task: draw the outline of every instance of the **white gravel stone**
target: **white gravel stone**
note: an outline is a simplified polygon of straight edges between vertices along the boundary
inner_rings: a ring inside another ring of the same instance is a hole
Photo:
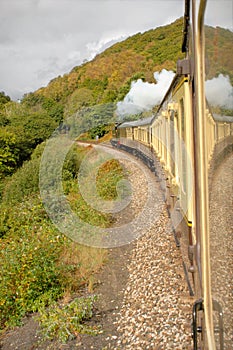
[[[118,316],[117,329],[119,333],[116,349],[163,350],[176,350],[183,349],[187,350],[192,349],[191,327],[192,305],[194,300],[190,297],[183,269],[181,252],[175,245],[174,237],[172,230],[168,231],[169,223],[168,215],[161,195],[158,209],[158,213],[151,213],[154,217],[154,221],[141,237],[135,242],[135,246],[132,253],[132,258],[128,265],[129,275],[128,283],[125,287],[123,304],[118,312]],[[140,185],[143,183],[142,174],[134,170],[134,165],[130,164],[123,164],[129,172],[130,170],[130,180],[133,188],[137,188],[137,198],[133,198],[131,206],[131,210],[135,216],[142,210],[143,204],[146,199],[145,190],[145,186]],[[153,174],[149,174],[157,191],[160,191],[159,184]],[[190,327],[186,326],[190,323]]]

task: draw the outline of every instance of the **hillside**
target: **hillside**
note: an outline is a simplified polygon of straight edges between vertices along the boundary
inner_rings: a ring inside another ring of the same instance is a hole
[[[36,94],[41,95],[63,102],[68,102],[68,109],[75,110],[80,107],[94,104],[111,102],[122,99],[128,91],[130,86],[131,81],[141,78],[154,83],[153,72],[163,68],[175,70],[177,59],[183,57],[180,48],[182,37],[182,25],[183,21],[181,18],[172,24],[167,26],[148,31],[143,34],[139,33],[121,42],[114,45],[95,57],[92,61],[77,67],[73,68],[71,72],[62,77],[60,76],[51,81],[47,87],[39,89]]]
[[[81,107],[85,106],[117,101],[122,100],[129,90],[131,82],[140,78],[149,82],[154,82],[153,72],[160,71],[164,68],[175,71],[177,60],[184,57],[181,50],[183,23],[183,19],[181,18],[171,24],[131,36],[123,42],[117,43],[100,54],[95,57],[92,61],[77,67],[74,67],[70,73],[53,79],[47,86],[36,91],[36,95],[47,97],[66,105],[65,114],[70,115]],[[208,78],[211,78],[220,73],[228,74],[233,83],[233,63],[231,58],[232,48],[233,33],[228,30],[218,28],[206,27],[206,36],[207,52]]]
[[[210,79],[220,74],[229,75],[232,86],[233,84],[233,64],[232,53],[233,33],[229,30],[224,29],[219,27],[214,28],[207,25],[205,29],[206,34],[205,38],[206,42],[206,69],[207,79]]]
[[[148,82],[155,82],[153,73],[164,69],[176,71],[176,61],[185,55],[181,52],[183,25],[183,20],[181,17],[172,24],[150,30],[144,33],[138,33],[121,42],[114,45],[98,55],[91,61],[73,68],[70,73],[54,78],[47,86],[25,95],[21,103],[12,102],[3,92],[0,97],[0,139],[4,155],[0,156],[0,178],[10,174],[27,160],[37,145],[46,139],[57,126],[65,119],[82,109],[79,116],[80,132],[95,127],[96,123],[109,121],[114,112],[116,102],[123,100],[130,88],[131,82],[140,78]],[[220,28],[206,27],[206,41],[207,53],[206,58],[207,78],[211,79],[221,73],[229,76],[233,85],[233,71],[232,48],[233,35],[231,31]],[[98,120],[99,115],[104,116],[102,120]],[[90,110],[89,106],[98,106]]]

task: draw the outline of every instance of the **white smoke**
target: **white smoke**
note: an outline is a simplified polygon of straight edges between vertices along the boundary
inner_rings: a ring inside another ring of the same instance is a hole
[[[233,109],[233,88],[230,82],[229,76],[225,76],[221,74],[219,74],[219,76],[210,80],[207,80],[205,84],[206,96],[208,101],[210,105],[215,106],[219,106],[231,109]]]
[[[125,116],[131,114],[136,114],[145,111],[150,110],[154,105],[159,104],[167,91],[175,74],[174,72],[163,69],[160,73],[155,71],[154,76],[157,82],[157,84],[152,83],[144,82],[140,79],[131,83],[131,88],[129,92],[125,97],[123,101],[117,103],[117,109],[116,111],[118,116]]]

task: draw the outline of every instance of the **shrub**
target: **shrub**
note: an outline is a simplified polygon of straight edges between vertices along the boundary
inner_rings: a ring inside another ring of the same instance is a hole
[[[66,342],[70,339],[75,338],[78,333],[86,333],[96,335],[101,329],[87,326],[84,322],[92,317],[93,305],[94,301],[96,300],[96,296],[90,296],[88,297],[83,297],[74,299],[71,303],[63,307],[55,304],[51,305],[48,309],[44,308],[40,310],[40,315],[38,318],[42,328],[42,333],[45,339],[53,340],[57,339],[61,342]]]
[[[29,161],[26,161],[20,169],[16,173],[12,175],[11,179],[7,183],[5,189],[3,193],[3,202],[12,204],[21,202],[25,196],[38,192],[39,174],[40,158],[36,158]]]
[[[16,206],[12,208],[5,220],[5,224],[7,228],[4,236],[0,241],[0,329],[19,324],[23,316],[30,312],[40,310],[52,304],[66,293],[75,293],[82,286],[92,283],[92,276],[102,265],[106,257],[107,251],[78,245],[59,233],[50,221],[38,197],[31,196]]]
[[[0,263],[1,267],[0,274],[0,322],[1,328],[18,324],[23,316],[28,312],[35,311],[37,304],[41,305],[42,296],[45,305],[61,296],[64,289],[64,286],[61,280],[61,274],[58,267],[58,262],[63,240],[64,240],[45,217],[43,220],[43,209],[36,199],[32,200],[13,209],[8,218],[8,233],[1,239],[0,244],[1,249],[0,254]]]
[[[30,312],[41,310],[46,313],[45,308],[51,305],[66,293],[75,293],[81,286],[86,285],[91,292],[93,284],[93,274],[100,268],[107,256],[106,250],[82,246],[73,242],[65,236],[61,235],[50,220],[44,208],[38,193],[38,175],[41,153],[44,146],[39,146],[32,159],[14,174],[7,185],[1,205],[0,230],[0,323],[0,329],[19,324],[23,316]],[[86,204],[79,191],[76,176],[82,158],[88,150],[83,148],[77,152],[76,145],[68,155],[64,166],[65,174],[63,181],[67,189],[67,198],[70,202],[71,206],[83,220],[97,226],[105,227],[111,224],[111,216],[97,211]],[[116,184],[123,175],[123,170],[116,159],[105,163],[100,169],[97,179],[97,187],[100,195],[106,199],[116,198]],[[64,340],[70,333],[84,330],[81,322],[75,315],[73,328],[65,334],[63,324],[59,329],[55,327],[53,335]],[[77,309],[78,306],[74,303],[62,311],[66,314]],[[56,308],[58,314],[50,317],[60,317],[60,309]],[[91,314],[88,311],[84,318]]]

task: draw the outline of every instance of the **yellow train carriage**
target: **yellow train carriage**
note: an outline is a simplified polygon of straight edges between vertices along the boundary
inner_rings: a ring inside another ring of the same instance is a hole
[[[233,117],[212,114],[209,106],[205,98],[205,63],[204,17],[206,5],[206,0],[201,0],[196,7],[196,2],[187,0],[185,4],[183,52],[186,52],[186,59],[178,61],[176,74],[155,116],[151,116],[151,120],[143,120],[127,123],[123,123],[120,127],[120,141],[144,153],[154,161],[153,155],[156,155],[162,168],[159,172],[166,182],[166,189],[165,196],[175,231],[180,243],[183,257],[190,283],[190,290],[196,297],[193,307],[193,337],[194,349],[224,349],[224,333],[226,337],[226,344],[233,344],[229,337],[230,327],[223,331],[222,320],[222,305],[226,304],[224,312],[227,317],[229,304],[223,301],[211,284],[211,280],[216,281],[215,275],[217,275],[211,266],[216,260],[227,264],[231,262],[217,252],[215,248],[215,240],[211,242],[215,233],[213,227],[210,231],[210,225],[212,218],[210,214],[210,194],[213,175],[233,149]],[[220,236],[220,229],[217,233],[226,247],[229,234]],[[221,285],[227,290],[229,290],[227,283],[222,280]],[[214,198],[214,206],[219,205],[218,198]],[[232,186],[227,197],[232,196]]]

